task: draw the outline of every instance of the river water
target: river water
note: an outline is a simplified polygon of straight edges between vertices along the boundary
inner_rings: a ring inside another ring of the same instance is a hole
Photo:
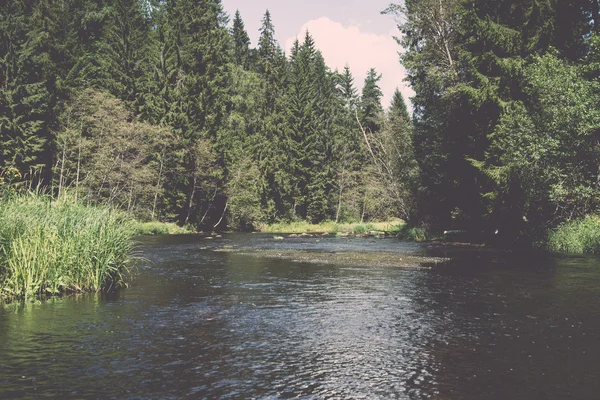
[[[309,238],[274,241],[272,236],[239,234],[212,241],[196,236],[142,238],[141,252],[146,260],[140,264],[131,288],[114,293],[61,298],[33,304],[11,304],[0,308],[0,398],[234,399],[240,398],[372,399],[599,399],[600,393],[600,262],[597,258],[557,256],[501,254],[472,251],[456,252],[451,261],[419,263],[410,255],[450,255],[444,250],[428,250],[425,246],[388,239]],[[347,262],[347,258],[324,260],[318,256],[354,253],[373,258],[374,263]],[[396,265],[377,261],[383,253],[404,260]]]

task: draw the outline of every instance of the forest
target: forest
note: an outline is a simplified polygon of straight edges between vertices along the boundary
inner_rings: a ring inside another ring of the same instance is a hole
[[[228,17],[219,0],[3,0],[0,15],[0,186],[41,188],[56,197],[69,196],[82,204],[114,206],[142,220],[172,221],[197,228],[252,230],[262,225],[288,221],[367,222],[396,217],[432,231],[457,229],[496,234],[509,244],[536,241],[556,226],[594,216],[600,204],[600,37],[598,0],[405,0],[382,11],[398,22],[398,51],[415,93],[410,114],[399,90],[390,105],[382,105],[378,71],[371,68],[359,93],[349,68],[339,71],[329,68],[309,32],[286,54],[275,39],[275,23],[267,10],[263,16],[259,42],[253,48],[240,13]]]
[[[252,230],[263,224],[285,221],[370,221],[398,215],[408,219],[410,212],[408,178],[416,170],[409,143],[410,123],[405,101],[398,91],[389,110],[383,110],[378,82],[381,76],[371,68],[359,95],[349,67],[340,72],[329,69],[309,32],[286,55],[274,37],[274,24],[268,11],[264,14],[258,45],[253,49],[239,12],[230,21],[219,1],[60,0],[10,1],[2,8],[0,20],[0,169],[3,182],[44,189],[59,197],[68,195],[85,204],[101,204],[122,209],[142,220],[173,221],[198,228]]]

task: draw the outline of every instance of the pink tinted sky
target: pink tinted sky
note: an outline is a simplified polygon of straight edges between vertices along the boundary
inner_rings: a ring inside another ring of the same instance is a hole
[[[384,96],[382,100],[384,108],[388,108],[394,89],[399,88],[408,102],[413,93],[407,83],[403,81],[406,73],[399,63],[398,52],[402,50],[392,37],[400,34],[392,17],[379,13],[389,5],[390,0],[373,0],[369,1],[349,0],[307,0],[303,1],[277,0],[222,0],[223,7],[231,19],[238,8],[252,42],[252,46],[256,46],[262,19],[266,9],[270,11],[275,29],[275,35],[280,44],[288,53],[296,36],[302,41],[306,29],[310,32],[330,68],[342,70],[345,65],[349,66],[354,76],[357,89],[361,90],[367,72],[372,66],[382,75],[380,86]]]

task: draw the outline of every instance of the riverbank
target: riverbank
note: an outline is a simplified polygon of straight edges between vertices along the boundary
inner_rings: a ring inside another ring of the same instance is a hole
[[[142,235],[146,236],[157,235],[165,235],[188,234],[196,233],[195,230],[188,226],[182,227],[172,222],[164,222],[156,221],[144,222],[134,221],[133,227],[135,235]]]
[[[589,215],[582,219],[569,221],[562,224],[548,232],[546,239],[540,246],[550,251],[574,254],[600,254],[600,216],[596,215]]]
[[[20,195],[0,200],[0,301],[7,301],[76,292],[96,292],[126,285],[132,260],[134,228],[133,221],[124,214],[108,208],[83,206],[67,200],[57,201],[48,196]]]
[[[258,230],[263,233],[291,234],[310,233],[327,233],[331,234],[344,233],[362,234],[370,232],[391,232],[406,224],[400,219],[383,222],[357,223],[337,223],[328,221],[317,224],[313,224],[301,221],[296,222],[272,224],[263,226]]]

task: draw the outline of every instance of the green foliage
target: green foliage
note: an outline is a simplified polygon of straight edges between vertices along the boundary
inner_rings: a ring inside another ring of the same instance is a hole
[[[506,107],[492,135],[486,165],[481,169],[494,181],[496,190],[491,196],[491,211],[503,215],[514,223],[523,225],[525,219],[533,228],[525,226],[521,229],[535,229],[547,221],[549,216],[559,221],[576,216],[581,217],[595,210],[599,204],[596,170],[600,157],[596,134],[600,128],[600,114],[595,107],[597,88],[596,84],[583,79],[578,69],[552,55],[534,56],[523,70],[523,90],[527,97],[523,102],[516,102]]]
[[[404,240],[417,241],[417,242],[422,241],[431,240],[432,236],[426,229],[412,226],[403,223],[393,226],[390,230],[390,234]]]
[[[550,2],[508,0],[504,1],[481,0],[466,2],[458,0],[408,0],[401,4],[393,4],[385,11],[397,17],[403,35],[401,43],[407,51],[401,56],[408,73],[408,79],[415,91],[413,144],[420,172],[417,213],[418,220],[427,226],[444,229],[490,230],[499,229],[504,240],[512,242],[538,236],[550,225],[598,210],[598,153],[597,134],[599,130],[597,109],[598,97],[594,31],[599,26],[600,14],[597,2],[582,1]]]
[[[358,109],[369,125],[369,135],[383,133],[384,117],[380,103],[379,76],[374,71],[360,100],[348,67],[340,74],[329,69],[309,32],[288,58],[275,39],[274,24],[268,11],[264,14],[258,45],[253,49],[240,14],[236,12],[230,29],[220,0],[139,1],[135,0],[51,1],[10,1],[0,9],[0,178],[14,180],[12,174],[34,186],[47,187],[58,199],[67,195],[91,205],[104,204],[127,211],[143,220],[165,220],[210,228],[229,226],[239,229],[252,229],[269,222],[303,220],[368,221],[398,214],[399,201],[394,201],[368,155],[367,148],[355,118]],[[394,135],[388,134],[384,143],[390,148]]]
[[[298,221],[265,225],[261,227],[261,232],[276,233],[322,233],[326,232],[332,234],[339,234],[336,236],[346,236],[351,233],[362,234],[374,231],[380,233],[387,232],[397,224],[398,220],[393,221],[373,222],[367,224],[361,223],[336,223],[332,221],[324,221],[318,224],[312,224],[305,221]]]
[[[122,102],[107,94],[91,90],[85,90],[69,103],[60,119],[61,127],[56,139],[58,158],[55,170],[59,198],[66,188],[73,189],[76,200],[80,199],[92,204],[105,204],[126,210],[140,217],[149,218],[164,196],[164,189],[162,183],[167,175],[174,169],[172,151],[177,148],[177,140],[168,130],[140,122],[130,122],[130,115]]]
[[[140,222],[136,221],[133,225],[133,230],[135,235],[163,235],[186,234],[193,233],[193,230],[188,227],[181,227],[174,223],[162,222],[158,221]]]
[[[600,254],[600,221],[597,216],[587,216],[585,218],[566,222],[549,231],[542,246],[551,251],[578,254]]]
[[[150,44],[151,23],[144,11],[140,0],[113,0],[108,12],[104,34],[104,39],[101,43],[100,56],[99,60],[104,76],[100,86],[108,89],[114,96],[125,102],[130,109],[137,111],[142,107],[144,78],[147,73]]]
[[[359,105],[361,122],[366,131],[372,132],[376,132],[380,130],[381,126],[381,114],[383,111],[381,104],[382,92],[378,85],[381,78],[381,74],[378,75],[373,67],[369,71],[365,80]]]
[[[70,292],[107,290],[125,285],[132,259],[133,237],[132,221],[122,213],[103,207],[85,207],[71,201],[54,201],[49,197],[26,195],[17,195],[0,199],[0,300],[8,300],[20,298],[29,299],[41,295],[53,295]]]
[[[240,14],[238,10],[236,10],[231,31],[233,46],[233,60],[235,64],[242,67],[243,69],[248,70],[250,66],[250,40]]]
[[[375,226],[374,225],[369,223],[370,224],[361,224],[354,226],[353,231],[353,233],[358,234],[364,234],[374,230],[375,228]]]

